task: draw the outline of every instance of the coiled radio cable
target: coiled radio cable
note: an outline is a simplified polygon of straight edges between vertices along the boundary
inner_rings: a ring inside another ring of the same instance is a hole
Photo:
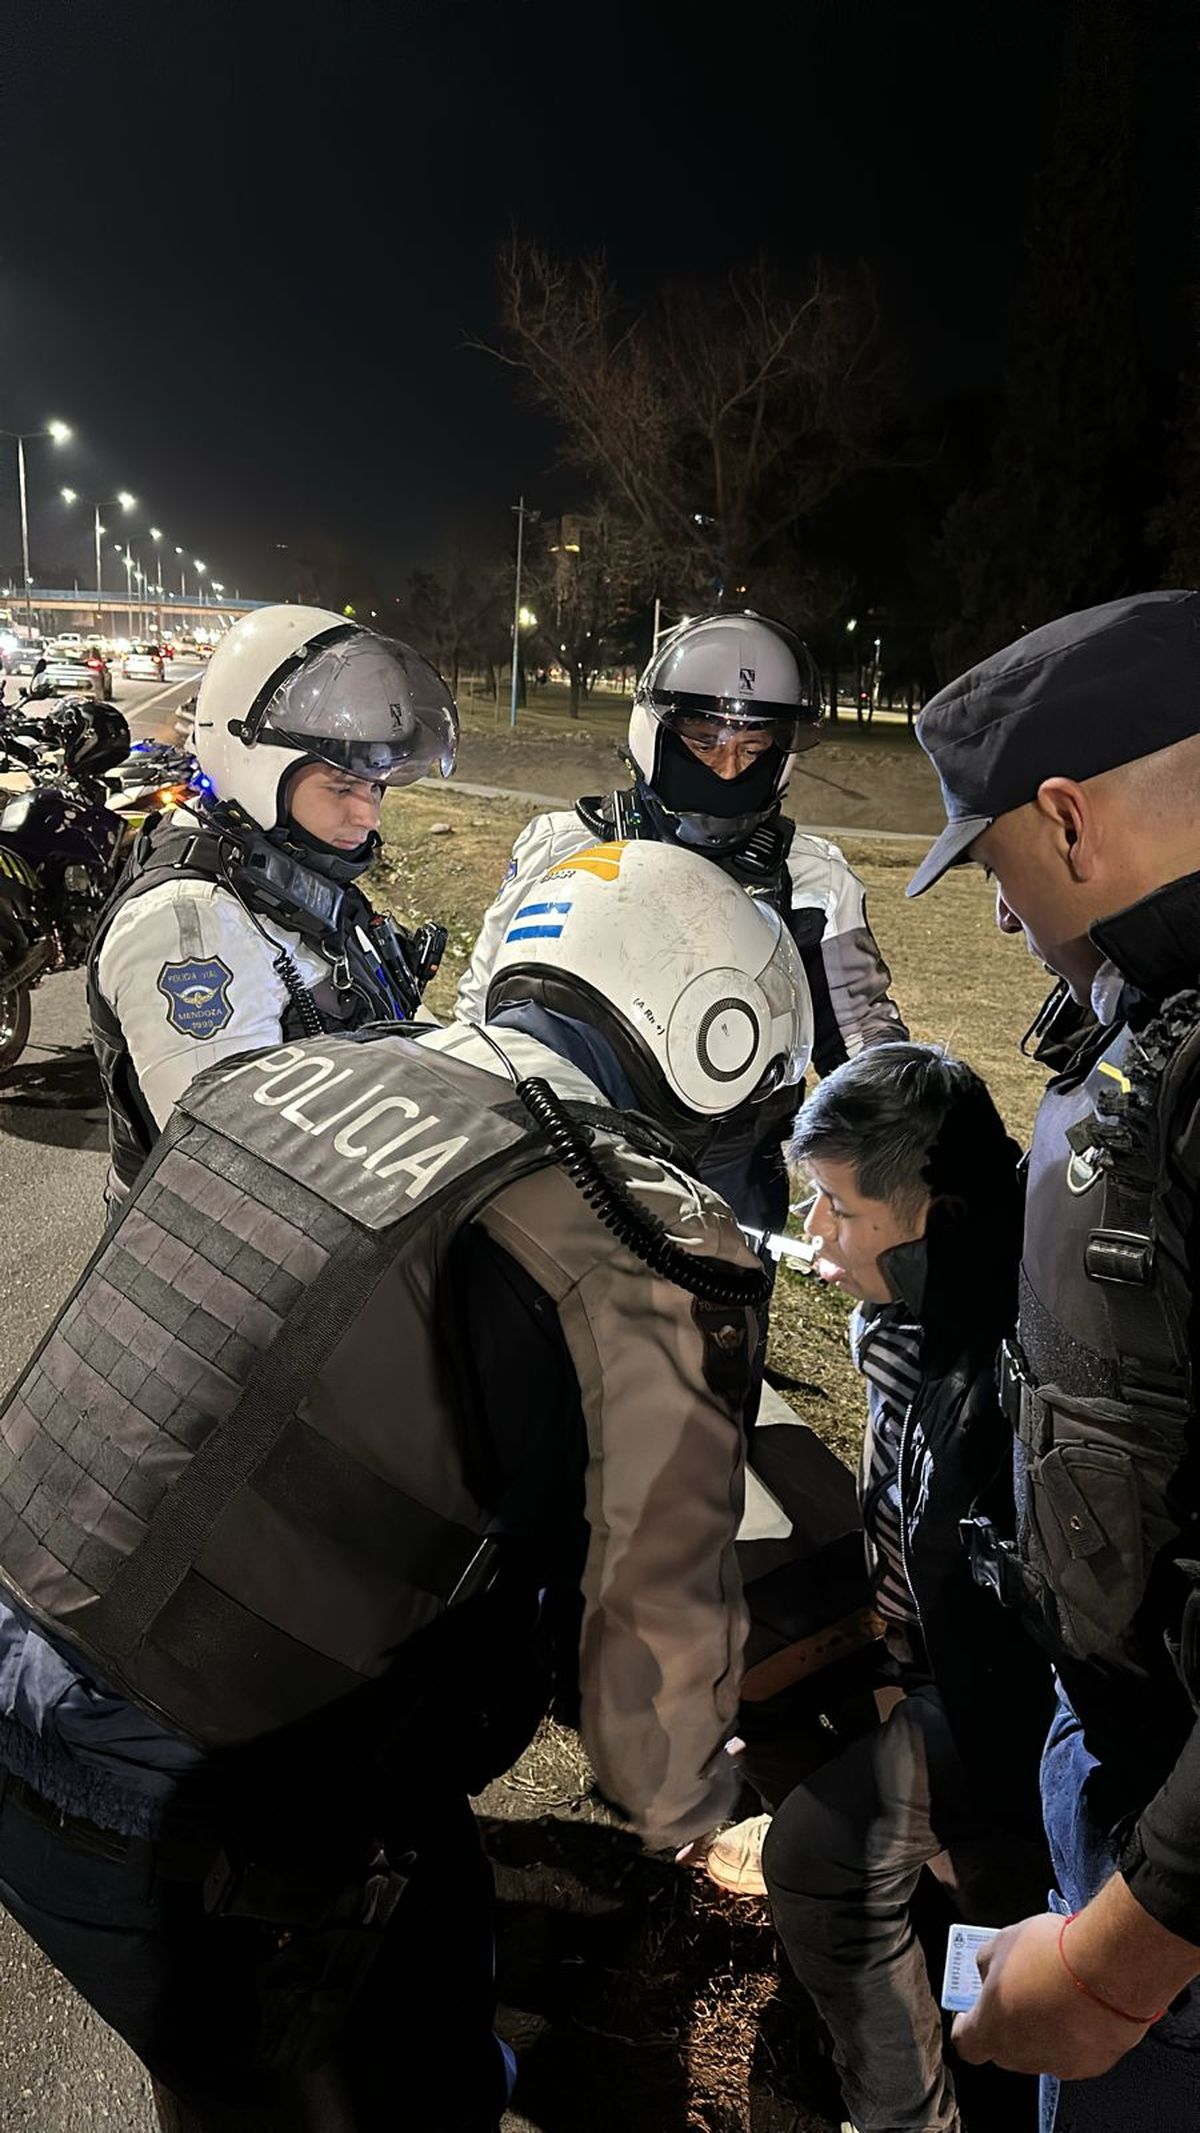
[[[556,1163],[563,1169],[602,1223],[646,1265],[705,1303],[760,1310],[770,1298],[771,1282],[765,1271],[733,1266],[685,1252],[672,1241],[665,1228],[618,1179],[608,1174],[594,1155],[589,1132],[572,1120],[547,1082],[538,1076],[516,1081],[516,1093],[549,1144]]]

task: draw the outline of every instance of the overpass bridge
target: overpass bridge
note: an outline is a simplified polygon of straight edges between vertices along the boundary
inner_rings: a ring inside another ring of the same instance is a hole
[[[152,637],[206,629],[219,632],[245,614],[273,603],[208,596],[201,600],[166,592],[142,597],[59,588],[31,588],[28,601],[33,633],[50,637],[67,629],[107,636]],[[27,603],[24,585],[0,585],[0,627],[11,628],[23,635],[26,631]]]

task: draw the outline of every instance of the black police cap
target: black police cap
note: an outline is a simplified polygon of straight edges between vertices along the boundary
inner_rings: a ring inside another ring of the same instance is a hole
[[[917,721],[917,736],[939,775],[948,823],[908,885],[907,896],[919,895],[967,855],[967,848],[996,818],[1034,800],[1043,781],[1061,775],[1080,782],[1200,734],[1200,593],[1193,591],[1148,592],[1071,614],[1022,637],[966,673],[932,698]]]

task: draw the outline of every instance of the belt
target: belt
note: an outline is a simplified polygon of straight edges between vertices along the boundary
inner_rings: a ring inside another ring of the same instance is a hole
[[[52,1830],[74,1848],[112,1859],[125,1858],[134,1846],[144,1844],[148,1841],[105,1828],[87,1818],[71,1814],[58,1807],[26,1781],[9,1772],[0,1770],[0,1808],[13,1806],[28,1819]]]
[[[217,1838],[189,1840],[173,1834],[148,1838],[108,1829],[87,1818],[63,1811],[28,1782],[0,1768],[0,1812],[10,1805],[26,1818],[50,1830],[72,1849],[112,1861],[127,1860],[151,1853],[158,1871],[169,1880],[202,1881],[211,1866],[219,1844]]]

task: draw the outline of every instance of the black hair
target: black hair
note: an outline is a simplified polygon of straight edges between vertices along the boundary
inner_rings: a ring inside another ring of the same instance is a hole
[[[1009,1136],[984,1081],[971,1067],[937,1047],[907,1041],[868,1046],[821,1081],[799,1111],[789,1154],[849,1162],[863,1197],[885,1201],[902,1217],[912,1216],[926,1197],[933,1199],[922,1244],[926,1272],[919,1315],[925,1334],[922,1367],[935,1367],[936,1359],[970,1351],[986,1356],[1015,1320],[1023,1211],[1018,1146]]]
[[[990,1156],[1007,1146],[1005,1128],[984,1082],[971,1067],[935,1046],[906,1041],[870,1045],[830,1073],[810,1094],[797,1119],[789,1152],[794,1158],[823,1157],[852,1164],[858,1190],[867,1198],[889,1203],[899,1214],[908,1215],[930,1194],[949,1194],[969,1200]]]

